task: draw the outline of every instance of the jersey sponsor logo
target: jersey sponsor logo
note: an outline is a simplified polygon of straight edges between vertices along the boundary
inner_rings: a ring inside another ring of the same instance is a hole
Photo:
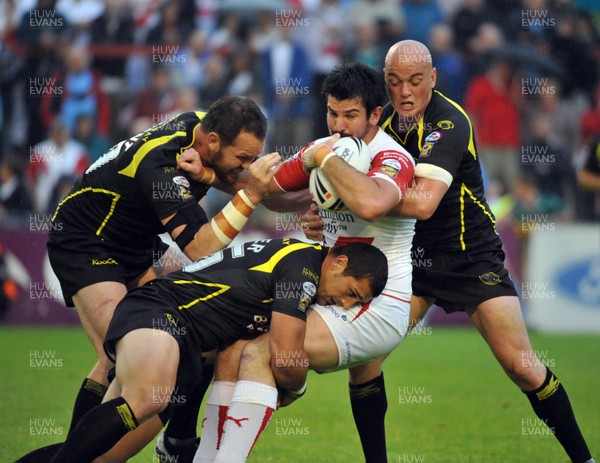
[[[382,166],[380,169],[380,173],[384,174],[392,178],[396,178],[401,170],[401,164],[397,160],[393,159],[387,159],[382,162]]]
[[[436,126],[441,129],[444,130],[450,130],[454,128],[454,124],[452,121],[448,120],[441,120],[443,121],[439,121]]]
[[[311,282],[304,282],[302,285],[303,291],[307,294],[311,296],[315,296],[316,292],[316,286]]]
[[[489,285],[495,285],[499,284],[502,280],[501,279],[498,275],[493,272],[488,272],[479,276],[479,278],[484,284]]]
[[[302,275],[307,276],[314,280],[316,282],[320,281],[319,280],[319,277],[310,269],[306,267],[303,267],[302,271]]]
[[[92,259],[92,265],[119,265],[117,261],[113,258],[109,258],[104,260],[96,259]]]

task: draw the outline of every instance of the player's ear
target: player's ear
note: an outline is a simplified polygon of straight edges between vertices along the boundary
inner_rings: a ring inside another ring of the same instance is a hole
[[[210,153],[213,154],[219,153],[221,149],[221,143],[219,134],[215,132],[210,132],[207,136],[207,142],[209,149]]]
[[[372,112],[369,117],[369,121],[372,125],[376,125],[379,121],[382,113],[382,106],[377,106]]]
[[[332,263],[332,268],[337,271],[340,272],[346,271],[345,270],[348,264],[348,257],[345,255],[339,255],[334,257],[334,259]]]
[[[437,71],[435,67],[433,67],[432,70],[432,75],[431,79],[432,89],[435,88],[437,76]]]

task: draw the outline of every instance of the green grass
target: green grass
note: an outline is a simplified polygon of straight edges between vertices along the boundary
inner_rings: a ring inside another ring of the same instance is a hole
[[[525,396],[508,380],[477,333],[471,329],[455,329],[432,327],[431,332],[408,338],[385,362],[385,372],[389,406],[387,417],[388,454],[390,463],[417,462],[431,463],[568,462],[559,444],[539,426]],[[43,329],[1,328],[0,333],[0,400],[2,412],[0,424],[0,462],[8,462],[32,449],[61,440],[68,427],[73,401],[82,379],[91,367],[94,360],[91,347],[81,329]],[[346,371],[328,375],[310,374],[308,393],[301,401],[276,413],[249,460],[250,463],[294,462],[361,462],[362,454],[349,407]],[[600,397],[598,393],[600,380],[600,336],[575,336],[531,334],[533,345],[563,382],[569,394],[580,425],[593,452],[600,450]],[[148,447],[130,462],[152,462],[152,449]],[[55,356],[51,362],[36,361],[33,355]]]

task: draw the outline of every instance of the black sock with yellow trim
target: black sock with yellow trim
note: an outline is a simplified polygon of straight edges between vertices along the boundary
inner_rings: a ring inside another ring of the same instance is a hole
[[[588,462],[591,458],[590,452],[578,426],[566,391],[560,382],[548,368],[544,382],[538,389],[528,392],[524,391],[530,402],[536,415],[550,428],[571,459],[573,463],[581,463]]]
[[[83,382],[78,393],[73,410],[70,427],[67,435],[69,435],[78,423],[81,418],[89,411],[102,403],[102,400],[107,390],[107,387],[87,377]]]
[[[383,374],[365,383],[354,385],[350,384],[350,393],[351,405],[355,423],[359,434],[366,461],[366,463],[387,463],[387,458],[385,432],[385,416],[387,409],[387,401]]]
[[[138,424],[136,417],[126,401],[122,396],[102,404],[87,413],[79,422],[52,461],[54,463],[90,462],[110,449],[128,432],[136,428]]]

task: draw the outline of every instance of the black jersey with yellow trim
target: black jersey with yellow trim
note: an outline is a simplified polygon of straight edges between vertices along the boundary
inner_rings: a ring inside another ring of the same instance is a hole
[[[71,191],[59,204],[52,219],[61,225],[55,228],[61,233],[97,237],[103,241],[133,252],[151,250],[156,235],[166,231],[160,221],[181,209],[195,204],[207,193],[209,186],[194,182],[188,175],[177,168],[177,157],[193,145],[196,130],[205,114],[201,112],[186,112],[160,123],[117,144],[88,168],[84,175],[77,180]]]
[[[389,102],[384,108],[380,122],[380,126],[412,155],[418,164],[427,164],[441,168],[451,176],[452,180],[448,190],[431,218],[425,221],[417,221],[413,246],[432,250],[449,251],[462,250],[476,250],[499,239],[495,226],[495,218],[485,200],[481,168],[478,157],[473,127],[468,116],[462,107],[434,89],[431,100],[422,117],[410,125],[400,121],[397,113]]]
[[[237,339],[252,337],[268,331],[273,311],[306,320],[306,311],[315,297],[322,265],[329,248],[288,238],[253,241],[233,246],[201,259],[179,271],[171,273],[130,291],[131,296],[158,302],[185,320],[188,327],[204,349],[210,350]]]

